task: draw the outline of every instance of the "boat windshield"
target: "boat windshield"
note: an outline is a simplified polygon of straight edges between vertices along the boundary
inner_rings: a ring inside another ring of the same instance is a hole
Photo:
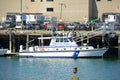
[[[56,42],[69,42],[67,38],[58,38],[57,37]]]
[[[71,38],[69,38],[70,42],[73,42],[73,39]]]

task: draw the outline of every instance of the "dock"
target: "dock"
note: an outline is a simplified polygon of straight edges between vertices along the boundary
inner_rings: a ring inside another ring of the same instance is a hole
[[[5,57],[10,56],[15,56],[19,53],[15,52],[10,52],[12,53],[8,53],[4,54]]]
[[[14,29],[10,30],[12,29],[9,29],[5,30],[0,30],[0,38],[2,38],[1,41],[3,38],[4,44],[7,44],[5,45],[9,50],[13,50],[12,51],[11,53],[6,53],[5,56],[15,56],[18,52],[19,46],[22,42],[23,43],[25,44],[24,47],[25,45],[26,47],[26,41],[30,41],[31,39],[31,41],[35,38],[42,36],[40,35],[47,36],[52,36],[52,34],[51,30],[23,30],[19,29],[21,30]],[[95,34],[100,34],[98,35],[94,38],[91,38],[94,40],[90,41],[87,42],[90,42],[92,44],[91,42],[97,39],[102,39],[100,38],[102,35],[102,31],[75,31],[77,32],[76,36],[77,35],[85,34],[86,36],[90,33]],[[113,43],[114,41],[116,45],[119,50],[119,58],[120,56],[120,31],[115,31],[116,35],[116,38],[114,39],[118,39],[113,41]],[[10,41],[10,38],[12,38],[10,34],[11,31],[14,35],[16,40],[16,42],[14,42]],[[70,31],[64,31],[62,30],[59,32],[64,33],[72,32],[72,30]],[[26,39],[29,38],[28,40]],[[117,45],[116,43],[117,40]],[[13,45],[12,47],[10,46]],[[27,45],[27,47],[28,46],[30,45]]]
[[[27,35],[28,33],[29,35],[40,35],[40,34],[43,34],[43,35],[51,35],[52,33],[51,30],[21,30],[21,29],[20,30],[14,29],[14,30],[12,30],[15,35]],[[8,30],[0,30],[0,35],[9,35],[10,32],[9,28]],[[96,34],[96,33],[101,33],[101,31],[95,31],[93,32],[93,31],[75,31],[82,34],[83,33],[89,32],[90,33],[92,32],[92,33],[95,33]],[[64,30],[59,31],[63,33],[67,33],[71,31],[64,31]],[[120,31],[115,31],[116,35],[120,35]],[[71,30],[72,31],[72,30]]]

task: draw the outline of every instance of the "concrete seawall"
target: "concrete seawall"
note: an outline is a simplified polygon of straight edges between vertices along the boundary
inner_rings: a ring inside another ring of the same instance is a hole
[[[26,34],[33,35],[41,35],[39,34],[47,35],[51,35],[52,34],[51,30],[20,30],[12,29],[11,33],[12,32],[16,35],[28,35]],[[10,29],[6,29],[8,30],[0,30],[0,35],[9,35],[10,34]],[[90,31],[75,31],[82,34],[83,33],[89,32],[89,33],[93,32],[91,33],[103,33],[100,31],[94,31],[96,32]],[[64,33],[73,32],[71,31],[62,31],[64,30],[58,32]],[[115,31],[116,35],[120,35],[120,31]]]

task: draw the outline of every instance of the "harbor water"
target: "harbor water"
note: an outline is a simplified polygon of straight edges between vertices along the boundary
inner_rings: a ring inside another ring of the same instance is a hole
[[[107,59],[101,58],[93,59],[88,58],[78,59],[74,59],[66,58],[68,59],[62,58],[63,59],[59,58],[27,58],[9,57],[0,57],[0,80],[69,80],[71,74],[73,74],[73,69],[74,67],[78,67],[78,72],[79,80],[119,80],[120,78],[120,59]]]

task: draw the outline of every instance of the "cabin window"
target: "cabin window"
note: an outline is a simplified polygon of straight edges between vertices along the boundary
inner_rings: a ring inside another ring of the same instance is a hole
[[[63,42],[63,38],[60,38],[60,42]]]
[[[69,42],[69,40],[65,38],[58,38],[57,37],[56,42]],[[74,40],[70,39],[71,42]]]
[[[73,42],[73,39],[71,38],[68,39],[72,42]]]
[[[59,42],[59,38],[58,39],[57,37],[56,42]]]
[[[64,42],[68,42],[69,41],[65,38],[64,37]]]

